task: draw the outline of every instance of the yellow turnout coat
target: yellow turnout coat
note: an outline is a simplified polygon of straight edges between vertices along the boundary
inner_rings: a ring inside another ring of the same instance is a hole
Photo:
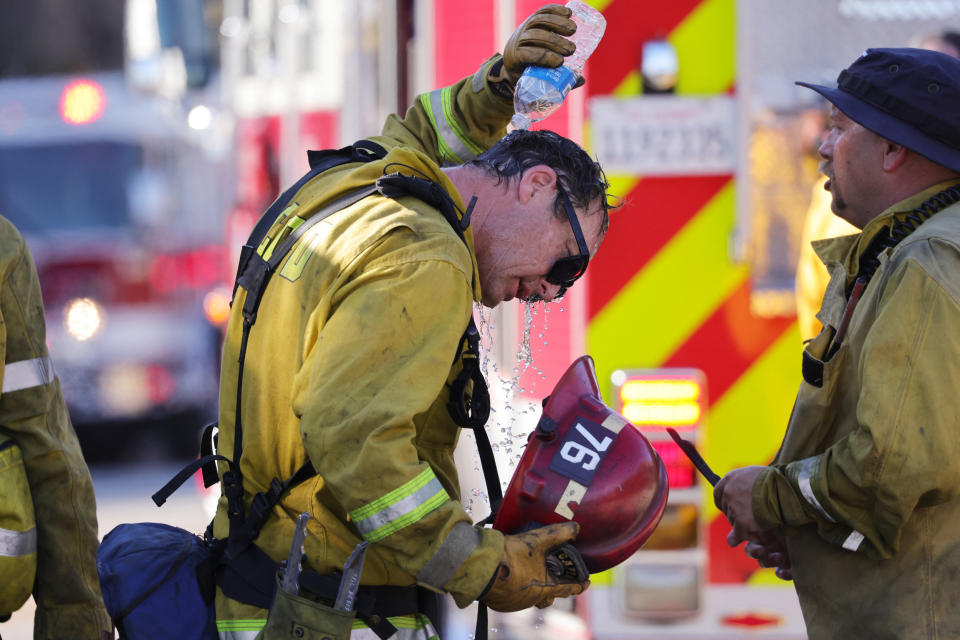
[[[452,456],[460,431],[448,413],[449,385],[460,370],[459,345],[480,289],[470,229],[464,243],[437,209],[411,196],[393,200],[374,194],[316,224],[295,244],[266,289],[246,352],[243,386],[241,463],[247,509],[253,494],[267,489],[272,478],[287,479],[309,458],[318,474],[287,493],[268,518],[255,543],[276,561],[287,558],[297,514],[310,512],[304,568],[327,574],[339,569],[360,540],[371,542],[361,580],[364,585],[418,585],[451,593],[462,607],[478,597],[491,579],[503,553],[502,533],[476,528],[459,501],[458,477]],[[261,246],[264,257],[270,254],[278,237],[339,196],[395,171],[430,179],[444,188],[462,212],[465,205],[439,165],[465,161],[500,140],[513,106],[486,86],[486,66],[473,78],[419,97],[404,119],[391,115],[379,137],[370,138],[388,150],[385,160],[336,167],[307,183],[294,197]],[[239,288],[227,332],[221,382],[219,452],[232,456],[244,291]],[[231,600],[217,590],[217,619],[221,638],[251,638],[263,625],[266,611]],[[226,498],[221,498],[215,522],[216,537],[227,537]],[[423,626],[424,620],[391,620],[397,627]]]

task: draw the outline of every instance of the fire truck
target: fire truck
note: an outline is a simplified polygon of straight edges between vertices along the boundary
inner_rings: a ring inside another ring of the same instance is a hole
[[[220,232],[223,222],[216,188],[222,163],[202,152],[202,145],[175,105],[132,90],[121,71],[75,76],[45,76],[4,79],[0,84],[0,212],[20,228],[34,256],[43,294],[47,320],[47,338],[71,416],[85,442],[108,445],[89,449],[116,454],[128,435],[157,427],[156,442],[171,443],[177,455],[192,449],[203,422],[216,409],[218,340],[204,316],[201,303],[206,290],[222,281]]]
[[[783,434],[798,385],[802,342],[795,319],[794,278],[801,228],[814,185],[823,108],[814,94],[792,85],[798,79],[828,83],[867,46],[906,46],[905,37],[941,29],[944,19],[960,20],[953,4],[887,0],[675,0],[590,0],[607,18],[606,34],[585,68],[586,85],[568,96],[563,107],[539,125],[579,141],[599,159],[622,205],[611,213],[610,231],[585,276],[560,303],[541,305],[505,304],[494,313],[478,310],[495,410],[488,426],[506,483],[539,414],[540,403],[569,364],[583,353],[593,356],[604,398],[647,436],[667,466],[672,493],[658,531],[632,558],[608,572],[592,576],[592,587],[570,607],[560,603],[544,611],[493,618],[505,637],[556,637],[633,640],[652,638],[802,639],[806,633],[793,587],[725,543],[729,525],[712,503],[712,491],[664,432],[669,425],[694,442],[717,473],[771,460]],[[305,147],[340,147],[378,130],[387,113],[405,111],[413,96],[471,75],[542,2],[535,0],[360,0],[356,2],[265,0],[259,3],[224,2],[224,98],[237,115],[238,183],[229,245],[239,246],[257,215],[280,189],[306,171]],[[483,488],[469,433],[460,448],[464,504],[478,520],[485,516]],[[454,614],[447,636],[456,638],[472,630],[471,622]]]

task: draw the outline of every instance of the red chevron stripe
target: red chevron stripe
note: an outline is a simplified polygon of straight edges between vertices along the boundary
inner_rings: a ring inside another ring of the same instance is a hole
[[[749,282],[745,281],[727,299],[662,366],[669,367],[694,367],[703,370],[710,385],[707,391],[709,406],[713,406],[725,393],[792,324],[792,318],[759,318],[751,313],[749,307]],[[708,531],[709,582],[714,583],[744,583],[758,568],[756,562],[744,554],[741,548],[731,549],[725,541],[731,527],[722,514],[717,514],[709,524]]]
[[[681,229],[732,179],[730,175],[721,176],[665,177],[641,179],[624,199],[626,204],[611,212],[611,227],[598,254],[591,261],[591,268],[587,273],[603,274],[603,278],[591,278],[589,288],[588,317],[593,318],[626,284]]]
[[[665,38],[703,0],[613,0],[603,13],[608,25],[603,40],[588,61],[584,76],[590,80],[586,86],[591,95],[609,95],[624,79],[630,71],[639,68],[642,46],[645,41],[656,38]]]
[[[722,513],[717,513],[709,523],[707,536],[708,556],[708,581],[713,584],[719,583],[736,584],[743,584],[760,568],[755,560],[747,556],[742,547],[732,548],[727,544],[726,537],[732,527]]]
[[[749,306],[749,281],[745,281],[727,299],[662,366],[667,367],[694,367],[703,371],[709,381],[708,397],[711,407],[792,324],[793,318],[761,318],[751,314]],[[695,296],[695,285],[690,288]]]

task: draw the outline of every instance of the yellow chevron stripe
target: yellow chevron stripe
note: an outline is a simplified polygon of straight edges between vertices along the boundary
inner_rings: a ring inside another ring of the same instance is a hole
[[[792,582],[783,581],[776,577],[775,570],[771,569],[759,569],[752,574],[746,581],[749,586],[757,586],[783,588],[793,588]]]
[[[707,417],[704,456],[715,471],[722,476],[730,470],[747,465],[767,464],[775,454],[783,436],[800,381],[801,342],[798,325],[794,322],[773,345],[765,351],[712,408]],[[712,491],[705,493],[704,514],[708,521],[720,514],[712,502]]]
[[[637,273],[590,323],[587,334],[588,348],[596,363],[602,390],[609,390],[609,377],[613,370],[620,368],[657,367],[672,354],[747,277],[747,267],[731,265],[726,244],[718,239],[729,237],[734,221],[734,187],[731,181],[641,270]],[[670,215],[670,211],[656,211],[648,215]]]
[[[601,12],[605,11],[606,8],[610,5],[613,0],[585,0],[585,3]]]
[[[608,190],[608,194],[621,198],[626,198],[641,180],[641,176],[620,174],[606,176],[610,186]]]
[[[678,51],[679,67],[677,94],[713,94],[726,92],[734,83],[736,71],[735,53],[736,17],[736,0],[703,0],[667,38]]]
[[[629,72],[613,91],[613,95],[623,97],[634,97],[642,94],[641,75],[634,69]]]

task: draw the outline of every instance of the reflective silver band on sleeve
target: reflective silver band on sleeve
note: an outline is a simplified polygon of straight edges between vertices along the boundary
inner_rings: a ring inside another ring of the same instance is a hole
[[[362,507],[353,511],[349,515],[366,541],[376,542],[423,518],[449,500],[448,495],[435,475],[432,469],[427,468],[416,477],[385,495]]]
[[[481,541],[481,532],[467,522],[458,522],[452,529],[438,549],[423,567],[417,576],[417,582],[440,591],[449,582]]]
[[[486,64],[484,64],[476,71],[472,78],[471,87],[474,93],[480,93],[484,88],[486,81]]]
[[[0,528],[0,557],[23,557],[37,552],[37,534],[36,527],[32,527],[31,529],[21,532]]]
[[[397,628],[396,632],[390,636],[390,640],[438,640],[439,636],[436,630],[427,618],[421,614],[414,615],[391,616],[386,619]],[[254,640],[260,634],[266,623],[265,619],[258,620],[221,620],[217,622],[219,640]],[[353,627],[349,635],[350,640],[380,640],[379,636],[361,620],[354,620]]]
[[[254,640],[260,632],[259,628],[258,630],[239,630],[219,631],[218,636],[220,640]],[[261,629],[265,624],[265,620],[261,623]]]
[[[51,383],[55,377],[53,362],[49,355],[43,357],[4,364],[2,389],[0,387],[0,392],[5,393],[31,388]]]
[[[388,640],[439,640],[439,636],[436,630],[425,616],[419,614],[415,616],[403,616],[389,617],[386,619],[398,629]],[[371,629],[367,628],[363,621],[355,621],[350,634],[350,640],[380,640],[379,636]]]
[[[863,534],[855,530],[854,529],[845,540],[842,545],[843,548],[854,552],[858,550],[865,537]]]
[[[446,147],[453,156],[450,160],[457,164],[471,160],[477,155],[467,145],[455,129],[456,122],[451,122],[452,114],[452,91],[448,88],[433,91],[429,95],[430,109],[434,119],[434,124],[438,137],[442,140],[441,148]]]
[[[818,513],[830,522],[835,523],[836,521],[823,507],[818,500],[811,485],[811,478],[819,465],[819,457],[815,456],[799,461],[800,467],[797,474],[797,482],[801,493],[808,503],[816,509]]]

